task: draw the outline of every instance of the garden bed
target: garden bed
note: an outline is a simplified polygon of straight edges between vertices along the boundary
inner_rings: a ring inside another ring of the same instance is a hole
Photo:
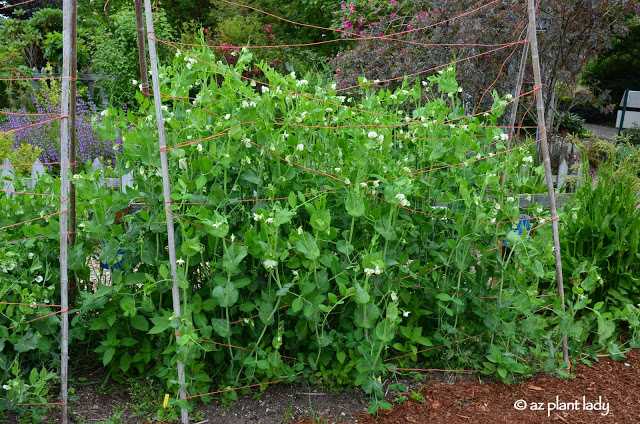
[[[575,378],[564,380],[552,375],[538,375],[519,384],[508,385],[470,376],[455,380],[453,376],[438,373],[426,374],[423,382],[416,381],[407,384],[410,392],[405,394],[406,401],[396,394],[389,395],[389,401],[394,400],[394,410],[370,416],[365,411],[369,400],[359,391],[336,394],[326,390],[299,385],[276,385],[269,387],[260,395],[247,394],[224,406],[219,398],[207,405],[199,404],[197,408],[199,421],[210,424],[259,423],[285,423],[312,424],[314,416],[319,422],[334,423],[392,424],[417,423],[514,423],[631,423],[640,421],[640,400],[637,395],[639,389],[640,350],[633,350],[619,363],[605,357],[592,367],[581,364],[575,365],[574,372]],[[103,370],[80,369],[71,379],[81,383],[69,385],[75,390],[71,409],[76,422],[159,423],[154,418],[153,407],[162,405],[162,388],[147,385],[143,380],[124,386],[111,382],[104,384]],[[586,402],[595,403],[600,397],[603,404],[609,404],[609,411],[584,411],[583,395]],[[578,400],[578,409],[547,411],[549,403],[556,403],[556,395],[560,406]],[[514,403],[519,400],[527,401],[527,410],[515,410]],[[59,410],[51,410],[47,418],[58,423]],[[545,409],[538,411],[529,410],[535,402]]]

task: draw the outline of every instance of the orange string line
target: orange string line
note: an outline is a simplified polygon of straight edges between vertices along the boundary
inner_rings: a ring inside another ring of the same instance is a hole
[[[314,46],[346,41],[361,41],[374,40],[393,41],[425,47],[455,47],[459,46],[480,47],[496,47],[509,45],[509,43],[483,44],[479,43],[424,43],[407,40],[388,38],[384,36],[364,36],[359,38],[342,38],[309,43],[270,45],[257,45],[253,46],[249,45],[245,46],[223,45],[197,44],[167,41],[173,45],[179,45],[187,47],[195,47],[215,49],[219,48],[240,49],[244,48],[251,49],[267,49]]]
[[[361,38],[365,38],[366,36],[359,34],[339,29],[329,28],[308,24],[292,21],[253,7],[228,0],[219,0],[226,3],[256,11],[257,12],[294,25],[317,29],[349,35]],[[388,39],[395,36],[420,31],[444,24],[453,20],[472,14],[501,0],[494,0],[475,9],[473,9],[455,17],[432,24],[424,27],[412,29],[386,35],[378,38],[384,39]]]
[[[18,6],[25,4],[27,4],[35,1],[37,0],[27,0],[20,3],[15,4],[2,7],[0,7],[0,10],[3,10]]]
[[[377,81],[378,82],[372,81],[371,84],[383,84],[389,82],[400,80],[404,79],[404,78],[417,76],[425,73],[434,71],[443,68],[451,66],[451,65],[471,60],[478,57],[483,56],[505,49],[511,46],[524,43],[524,41],[517,41],[498,48],[490,50],[486,52],[480,53],[460,59],[452,61],[446,64],[438,65],[434,67],[398,77],[391,78]],[[358,84],[326,92],[328,94],[332,94],[338,92],[345,91],[353,89],[360,88],[360,85]]]
[[[59,311],[54,312],[37,318],[17,324],[17,325],[6,328],[8,329],[12,329],[17,327],[22,324],[26,324],[29,323],[42,319],[46,318],[50,316],[63,313],[68,312],[69,308],[66,308],[66,309]]]
[[[51,119],[32,124],[19,128],[3,132],[0,133],[0,136],[12,133],[36,126],[55,121],[61,119],[70,117],[68,115],[66,116],[61,116]]]
[[[69,210],[64,210],[40,217],[17,223],[2,227],[0,227],[0,230],[2,230],[13,227],[21,225],[26,223],[35,221],[43,219],[57,215],[68,211]]]

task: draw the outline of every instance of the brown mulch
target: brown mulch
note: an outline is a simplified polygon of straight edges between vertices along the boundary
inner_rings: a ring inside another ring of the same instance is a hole
[[[607,358],[591,367],[579,363],[574,370],[575,378],[564,380],[553,376],[539,375],[515,385],[461,381],[451,384],[438,382],[424,386],[420,391],[424,398],[424,403],[410,400],[398,405],[391,411],[386,411],[375,416],[363,417],[359,422],[365,424],[391,424],[436,423],[456,424],[461,423],[521,423],[525,424],[556,423],[586,424],[599,423],[640,423],[640,349],[629,353],[625,360],[617,362]],[[600,399],[603,410],[585,410],[595,405]],[[517,401],[526,406],[524,410],[517,410],[514,405]]]

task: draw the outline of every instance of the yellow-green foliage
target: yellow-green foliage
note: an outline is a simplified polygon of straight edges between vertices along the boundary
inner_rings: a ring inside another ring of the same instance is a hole
[[[13,134],[8,134],[6,135],[0,135],[0,164],[7,158],[13,165],[22,164],[29,164],[34,163],[42,152],[41,148],[37,146],[33,146],[29,144],[22,144],[16,149],[12,149],[13,139]],[[14,168],[14,172],[16,176],[29,176],[31,172],[31,166],[19,166]]]

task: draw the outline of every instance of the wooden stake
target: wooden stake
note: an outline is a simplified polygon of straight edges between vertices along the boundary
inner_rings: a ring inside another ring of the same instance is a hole
[[[512,106],[512,112],[509,123],[509,135],[511,136],[509,139],[507,148],[509,149],[513,136],[515,132],[515,123],[519,106],[520,96],[522,89],[523,82],[525,69],[529,51],[529,43],[525,43],[523,49],[519,70],[516,87],[514,95],[514,102]],[[531,29],[529,26],[529,33]]]
[[[69,123],[70,127],[70,162],[71,164],[70,171],[69,214],[69,225],[70,231],[68,240],[71,247],[76,245],[76,189],[72,179],[76,172],[76,141],[77,137],[76,130],[77,104],[77,79],[78,74],[77,69],[77,0],[72,0],[71,21],[71,55],[70,74],[73,78],[70,82],[70,119]],[[77,288],[76,274],[72,274],[69,279],[71,287]],[[76,291],[72,289],[69,300],[71,305],[75,305],[75,295]]]
[[[150,0],[145,0],[145,9],[147,30],[149,45],[149,51],[154,99],[157,122],[159,144],[161,160],[164,202],[167,209],[171,203],[171,192],[169,176],[169,171],[166,148],[166,140],[161,105],[161,97],[157,54],[155,41],[149,36],[154,34],[153,17]],[[174,315],[179,318],[181,314],[180,307],[180,298],[177,274],[177,261],[175,249],[175,237],[174,232],[173,217],[170,212],[166,210],[167,234],[170,265],[170,270],[172,281],[172,295]],[[178,378],[180,386],[180,399],[186,399],[185,378],[184,366],[178,359],[177,364]],[[181,409],[181,418],[183,424],[189,424],[188,411],[185,409]],[[176,335],[176,340],[180,337]]]
[[[147,98],[150,98],[148,73],[147,75],[148,69],[146,57],[146,52],[145,41],[146,35],[144,29],[143,9],[142,0],[134,0],[136,17],[137,31],[137,39],[139,58],[139,65],[141,78],[142,90],[143,95]]]
[[[535,0],[528,0],[528,8],[532,57],[535,85],[538,90],[534,92],[536,100],[539,134],[547,185],[552,223],[553,240],[555,257],[557,284],[563,312],[566,311],[561,256],[559,239],[558,218],[556,207],[555,197],[547,138],[547,131],[545,123],[544,105],[542,95],[542,85],[536,28],[536,21]],[[563,333],[562,342],[563,358],[564,362],[569,363],[567,339],[567,335]]]
[[[68,169],[69,165],[68,154],[69,132],[69,107],[71,51],[72,25],[72,0],[63,0],[63,54],[61,100],[61,113],[62,117],[60,122],[61,132],[61,187],[60,242],[60,275],[61,307],[63,311],[61,315],[61,394],[62,424],[68,424],[67,408],[68,396],[67,386],[68,372],[68,291],[67,258],[68,228],[67,216],[68,190]]]

